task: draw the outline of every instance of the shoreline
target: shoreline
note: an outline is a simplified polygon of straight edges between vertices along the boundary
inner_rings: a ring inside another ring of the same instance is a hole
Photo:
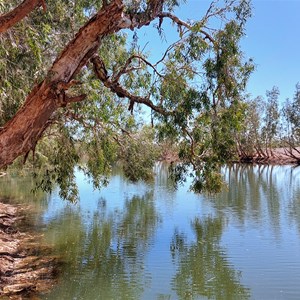
[[[257,164],[261,164],[261,165],[265,164],[280,165],[300,165],[300,147],[292,148],[291,149],[281,147],[283,148],[277,148],[260,150],[255,153],[249,154],[238,152],[236,158],[227,163],[236,163]],[[163,161],[168,163],[172,163],[181,162],[177,154],[177,153],[170,152],[166,151],[160,158],[159,161]]]
[[[42,236],[39,234],[30,230],[31,224],[27,224],[26,215],[31,209],[25,206],[6,203],[0,199],[0,299],[22,299],[32,297],[38,298],[38,294],[46,293],[50,291],[56,283],[57,279],[58,265],[59,261],[57,257],[51,255],[51,248],[42,244]]]
[[[240,155],[240,158],[233,162],[239,163],[258,164],[287,165],[300,165],[300,148],[298,147],[293,149],[283,148],[266,149],[264,153],[257,153],[254,155],[248,156],[244,156]]]

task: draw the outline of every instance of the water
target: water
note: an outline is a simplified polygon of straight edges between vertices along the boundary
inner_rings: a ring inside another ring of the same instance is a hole
[[[64,261],[59,283],[50,294],[42,295],[43,299],[52,300],[62,299],[66,300],[121,299],[300,299],[300,169],[287,166],[236,166],[224,168],[223,172],[228,185],[220,195],[196,195],[188,191],[188,185],[174,190],[168,179],[166,166],[158,165],[156,181],[151,184],[130,184],[119,173],[112,177],[109,185],[100,191],[94,191],[81,173],[77,174],[81,200],[75,205],[62,201],[56,192],[51,195],[40,194],[35,199],[29,192],[27,178],[1,178],[0,189],[2,196],[16,198],[20,201],[32,204],[38,211],[36,219],[37,228],[42,231],[46,242],[51,244]]]

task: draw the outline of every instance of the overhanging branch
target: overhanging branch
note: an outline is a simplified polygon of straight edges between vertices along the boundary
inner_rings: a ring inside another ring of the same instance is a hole
[[[159,14],[158,17],[163,18],[168,18],[170,19],[179,26],[182,26],[190,30],[192,30],[194,26],[180,19],[175,15],[171,13],[167,12],[163,12]],[[215,43],[216,43],[214,39],[209,33],[202,29],[198,29],[199,33],[203,34],[205,38],[209,40],[211,43],[215,45]]]
[[[32,11],[37,7],[42,5],[45,11],[46,8],[44,0],[24,0],[21,4],[11,11],[1,16],[0,17],[0,33],[3,33],[13,26],[25,17]]]
[[[100,57],[95,55],[91,60],[92,63],[94,68],[95,73],[98,79],[102,81],[105,87],[109,88],[112,92],[116,94],[120,97],[122,98],[126,98],[130,100],[130,103],[129,110],[132,110],[134,103],[138,103],[143,104],[147,106],[156,112],[163,115],[169,115],[172,113],[168,111],[167,111],[163,108],[154,104],[150,99],[150,97],[143,97],[135,95],[131,93],[123,87],[120,83],[113,80],[108,76],[103,62]]]

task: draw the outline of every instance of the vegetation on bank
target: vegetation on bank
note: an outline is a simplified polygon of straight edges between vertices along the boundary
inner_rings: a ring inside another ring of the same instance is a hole
[[[300,142],[300,133],[299,129],[300,123],[300,85],[298,82],[295,87],[295,92],[291,99],[280,99],[280,92],[278,88],[274,87],[270,90],[266,91],[266,99],[261,96],[246,101],[246,107],[241,130],[236,135],[238,160],[244,162],[271,163],[300,163],[300,154],[299,150]]]

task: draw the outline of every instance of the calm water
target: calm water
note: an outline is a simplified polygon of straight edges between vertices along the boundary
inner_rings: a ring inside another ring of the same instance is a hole
[[[46,240],[65,261],[59,284],[51,294],[45,295],[43,299],[59,300],[80,299],[86,300],[101,299],[272,299],[300,299],[300,168],[293,169],[287,166],[264,167],[238,166],[223,169],[228,186],[221,194],[213,196],[196,195],[188,191],[188,186],[184,186],[175,191],[168,180],[165,166],[159,164],[155,184],[131,184],[119,175],[113,176],[109,185],[100,191],[94,191],[82,174],[78,173],[81,200],[76,206],[60,200],[57,193],[47,196],[41,194],[34,198],[29,192],[29,184],[27,178],[0,178],[0,195],[7,197],[14,197],[20,202],[31,203],[38,212],[35,221],[39,229],[43,231]]]

